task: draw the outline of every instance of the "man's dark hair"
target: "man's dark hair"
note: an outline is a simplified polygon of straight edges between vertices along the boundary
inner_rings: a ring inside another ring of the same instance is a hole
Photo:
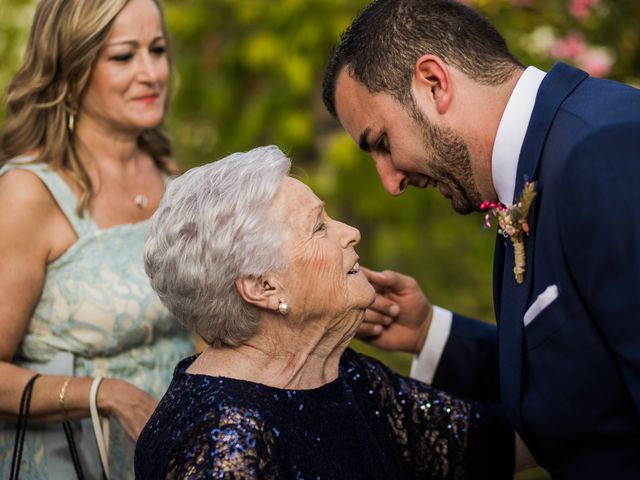
[[[413,103],[411,95],[411,79],[417,59],[424,54],[436,55],[449,65],[453,66],[483,85],[500,84],[506,81],[520,64],[509,51],[504,39],[488,20],[472,9],[453,0],[376,0],[364,9],[342,36],[328,63],[323,83],[323,101],[331,114],[336,117],[335,98],[336,81],[343,67],[347,67],[350,75],[363,84],[373,93],[385,92],[390,94],[404,105],[409,106]]]

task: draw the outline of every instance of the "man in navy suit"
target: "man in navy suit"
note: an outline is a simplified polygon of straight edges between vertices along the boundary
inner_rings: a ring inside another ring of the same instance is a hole
[[[497,236],[494,261],[494,299],[497,329],[431,305],[413,279],[394,272],[368,272],[369,280],[381,290],[364,327],[376,346],[416,353],[412,375],[455,393],[485,401],[498,401],[538,462],[557,479],[640,478],[640,190],[640,91],[623,84],[591,78],[584,72],[560,63],[547,73],[532,67],[524,68],[508,50],[502,37],[487,21],[465,5],[445,0],[378,0],[365,9],[346,32],[328,64],[323,87],[323,102],[363,150],[370,153],[387,193],[400,196],[408,186],[437,187],[460,214],[478,210],[483,201],[499,202],[507,208],[518,202],[527,180],[533,182],[537,193],[527,217],[528,233],[523,233],[526,264],[520,282],[514,274],[514,243],[508,234]]]

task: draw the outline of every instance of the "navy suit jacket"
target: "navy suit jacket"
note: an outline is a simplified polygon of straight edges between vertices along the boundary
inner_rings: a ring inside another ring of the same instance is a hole
[[[537,195],[528,218],[532,231],[525,241],[526,270],[523,284],[515,283],[513,246],[508,238],[497,237],[494,261],[494,300],[498,330],[454,314],[451,334],[434,379],[434,385],[472,398],[501,401],[507,415],[540,464],[556,478],[585,479],[640,479],[640,90],[616,82],[591,78],[584,72],[561,63],[554,66],[541,83],[519,160],[515,197],[519,197],[526,177],[536,182]],[[557,297],[525,327],[523,321],[525,313],[547,288],[557,293]]]

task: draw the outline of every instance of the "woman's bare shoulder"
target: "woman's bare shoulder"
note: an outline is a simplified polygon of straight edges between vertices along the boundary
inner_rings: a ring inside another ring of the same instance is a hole
[[[37,175],[30,171],[21,169],[13,169],[0,176],[0,203],[2,210],[0,217],[0,242],[7,247],[12,243],[19,249],[28,247],[39,251],[48,256],[56,243],[60,229],[59,225],[66,223],[64,216],[47,187]]]
[[[35,207],[42,214],[42,207],[55,207],[55,201],[46,186],[36,174],[26,169],[15,168],[7,172],[0,176],[0,201],[3,205],[3,209],[4,213],[10,213],[9,210],[17,211],[22,214],[30,212],[36,214]]]

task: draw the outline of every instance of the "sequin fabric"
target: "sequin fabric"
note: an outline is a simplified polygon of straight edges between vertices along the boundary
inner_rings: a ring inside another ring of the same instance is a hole
[[[479,404],[467,402],[400,375],[373,359],[347,349],[341,361],[339,376],[335,381],[314,390],[286,390],[240,380],[185,373],[195,357],[182,361],[175,370],[173,382],[140,436],[135,453],[136,478],[143,479],[370,479],[435,479],[512,478],[513,432],[499,415]],[[487,444],[491,447],[489,455],[485,454]]]

